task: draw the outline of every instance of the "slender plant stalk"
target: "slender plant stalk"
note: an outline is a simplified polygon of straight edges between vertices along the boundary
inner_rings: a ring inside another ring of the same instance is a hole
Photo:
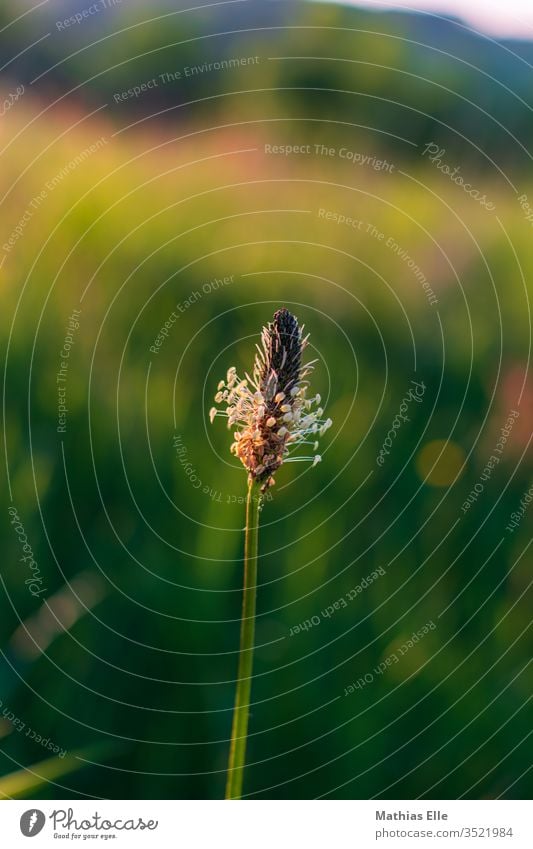
[[[331,419],[323,419],[320,394],[307,398],[309,381],[305,379],[313,371],[313,362],[303,363],[302,356],[309,342],[296,318],[284,307],[275,312],[273,319],[263,329],[254,362],[252,377],[246,372],[244,380],[239,377],[235,367],[229,367],[225,378],[218,382],[215,403],[224,405],[225,409],[210,408],[209,417],[212,424],[218,415],[227,417],[228,428],[234,427],[231,451],[242,463],[249,479],[246,513],[243,606],[236,696],[231,737],[226,792],[226,799],[241,799],[245,765],[252,676],[256,606],[259,517],[261,498],[275,482],[274,475],[285,460],[310,461],[314,467],[322,458],[315,453],[319,438],[332,424]],[[299,446],[305,446],[305,454],[298,453]],[[313,446],[312,455],[308,447]]]
[[[260,485],[250,478],[247,495],[244,560],[244,577],[243,600],[237,685],[231,737],[226,790],[226,799],[241,799],[242,789],[245,763],[253,663],[256,605],[258,549],[259,510],[261,498]]]

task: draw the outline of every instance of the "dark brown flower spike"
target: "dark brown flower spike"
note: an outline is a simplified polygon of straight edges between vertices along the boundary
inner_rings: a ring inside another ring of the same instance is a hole
[[[272,321],[263,330],[254,365],[253,378],[246,374],[245,379],[240,379],[234,368],[230,368],[225,381],[220,381],[215,401],[226,405],[223,411],[213,407],[209,414],[212,422],[217,415],[228,416],[228,427],[236,426],[231,451],[241,460],[251,479],[261,483],[263,492],[274,483],[273,475],[284,461],[311,461],[314,465],[322,459],[319,454],[303,455],[296,453],[301,445],[312,445],[315,452],[318,446],[318,436],[323,434],[332,424],[331,419],[323,420],[319,394],[307,399],[308,377],[313,368],[314,361],[302,365],[302,355],[307,345],[308,337],[304,338],[296,317],[284,307],[275,313]]]

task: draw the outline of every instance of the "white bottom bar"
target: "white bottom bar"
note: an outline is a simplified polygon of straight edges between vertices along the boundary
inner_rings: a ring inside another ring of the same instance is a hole
[[[221,849],[322,849],[326,847],[390,847],[414,849],[501,847],[531,849],[533,845],[533,829],[530,803],[526,801],[439,801],[423,802],[389,801],[252,801],[234,802],[212,801],[7,801],[0,806],[1,847],[29,846],[42,847],[78,844],[83,845],[178,847],[214,847]],[[28,843],[33,836],[36,844]]]

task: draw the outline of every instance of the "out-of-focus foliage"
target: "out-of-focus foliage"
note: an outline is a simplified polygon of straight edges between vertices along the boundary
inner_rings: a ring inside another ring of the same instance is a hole
[[[181,79],[154,86],[137,97],[120,100],[120,112],[138,116],[160,110],[165,121],[209,113],[218,120],[237,105],[251,119],[271,107],[277,116],[340,119],[374,127],[376,131],[423,145],[437,133],[443,144],[487,169],[493,160],[499,167],[529,166],[528,143],[533,131],[531,84],[533,49],[530,41],[496,39],[473,31],[463,23],[428,14],[382,13],[331,3],[312,3],[289,0],[251,0],[192,6],[184,1],[152,3],[148,16],[144,3],[107,0],[106,13],[87,17],[80,25],[61,25],[66,17],[88,6],[83,0],[45,3],[35,14],[20,17],[18,4],[0,11],[0,55],[7,79],[39,80],[39,91],[51,100],[59,97],[65,102],[82,97],[95,107],[112,102],[115,95],[164,75],[181,73]],[[260,64],[219,74],[204,69],[209,63],[256,54],[262,58]],[[400,147],[402,154],[410,158],[414,150]]]
[[[244,474],[228,455],[229,435],[222,426],[210,428],[207,415],[218,380],[230,364],[249,369],[256,333],[279,305],[287,305],[305,323],[317,352],[316,384],[334,421],[322,463],[312,471],[297,465],[281,469],[273,500],[264,507],[256,656],[247,791],[260,797],[416,797],[497,796],[526,797],[531,791],[528,749],[517,744],[529,731],[531,593],[527,517],[512,534],[504,530],[531,481],[531,464],[522,456],[531,432],[531,389],[526,383],[517,420],[500,462],[474,505],[464,514],[460,507],[476,485],[522,389],[529,349],[528,299],[532,297],[531,233],[510,185],[486,158],[521,166],[520,193],[533,194],[527,159],[506,131],[528,138],[531,112],[477,71],[444,55],[473,43],[442,23],[421,32],[433,46],[443,32],[442,54],[416,44],[423,22],[317,6],[278,7],[274,16],[297,27],[166,45],[219,26],[207,12],[130,30],[66,60],[2,119],[2,244],[41,189],[46,194],[3,263],[0,296],[2,352],[7,352],[5,440],[12,497],[51,597],[78,575],[85,575],[83,606],[65,599],[55,615],[13,635],[43,604],[29,594],[18,540],[10,525],[8,488],[1,488],[3,527],[0,698],[8,712],[69,752],[107,738],[124,743],[118,756],[35,790],[46,797],[90,794],[121,798],[221,797],[223,790],[239,631]],[[168,70],[228,56],[258,54],[261,63],[164,87],[126,104],[113,104],[113,94]],[[449,488],[425,482],[422,449],[434,440],[449,438],[466,464]],[[436,141],[497,207],[493,215],[429,164],[418,146]],[[42,747],[6,719],[0,766],[3,773],[44,758]],[[68,366],[66,434],[58,433],[57,376],[69,315],[82,309]],[[438,625],[397,664],[349,697],[343,690],[389,657],[411,634],[432,620]],[[413,404],[383,468],[375,461],[412,379],[425,382],[424,402]],[[318,615],[380,566],[386,572],[345,608],[305,632],[290,637],[291,627]],[[393,163],[390,171],[355,165],[337,155],[341,147]],[[103,136],[105,144],[50,189],[46,185],[79,154]],[[310,144],[311,153],[284,156],[265,152],[265,144]],[[214,98],[126,128],[131,122],[199,97]],[[246,29],[246,3],[227,15],[226,29]],[[100,71],[83,90],[49,107],[59,92]],[[149,350],[171,312],[179,314],[157,354]],[[502,54],[478,38],[475,51],[479,65]],[[432,305],[408,261],[414,259],[439,301]],[[43,44],[34,72],[57,51],[57,35]],[[324,218],[321,209],[361,220],[360,229]],[[338,151],[334,156],[315,153],[315,143]],[[499,118],[506,130],[479,112],[481,106]]]

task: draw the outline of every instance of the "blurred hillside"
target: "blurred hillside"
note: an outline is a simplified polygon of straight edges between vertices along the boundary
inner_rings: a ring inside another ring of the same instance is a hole
[[[306,116],[312,104],[313,114],[371,125],[383,133],[383,143],[395,148],[398,136],[420,146],[436,136],[444,147],[460,150],[462,156],[485,168],[493,161],[502,168],[530,167],[529,144],[533,129],[531,86],[533,46],[529,41],[496,40],[468,29],[460,22],[420,13],[376,12],[338,5],[272,0],[204,4],[209,8],[183,12],[188,3],[152,3],[153,14],[147,19],[145,4],[123,1],[68,27],[60,22],[89,6],[82,2],[52,2],[30,15],[23,16],[0,33],[0,56],[6,78],[27,85],[38,77],[40,97],[84,100],[96,107],[113,103],[113,95],[163,74],[241,56],[260,56],[259,65],[247,67],[242,79],[234,69],[223,73],[197,72],[175,84],[160,85],[143,96],[120,101],[120,113],[150,114],[163,108],[166,120],[183,120],[208,108],[213,118],[225,112],[242,89],[250,92],[246,109],[251,113],[264,111],[275,89],[277,113]],[[0,11],[0,25],[14,20],[19,7],[5,3]],[[408,158],[413,152],[408,145],[402,152]]]

